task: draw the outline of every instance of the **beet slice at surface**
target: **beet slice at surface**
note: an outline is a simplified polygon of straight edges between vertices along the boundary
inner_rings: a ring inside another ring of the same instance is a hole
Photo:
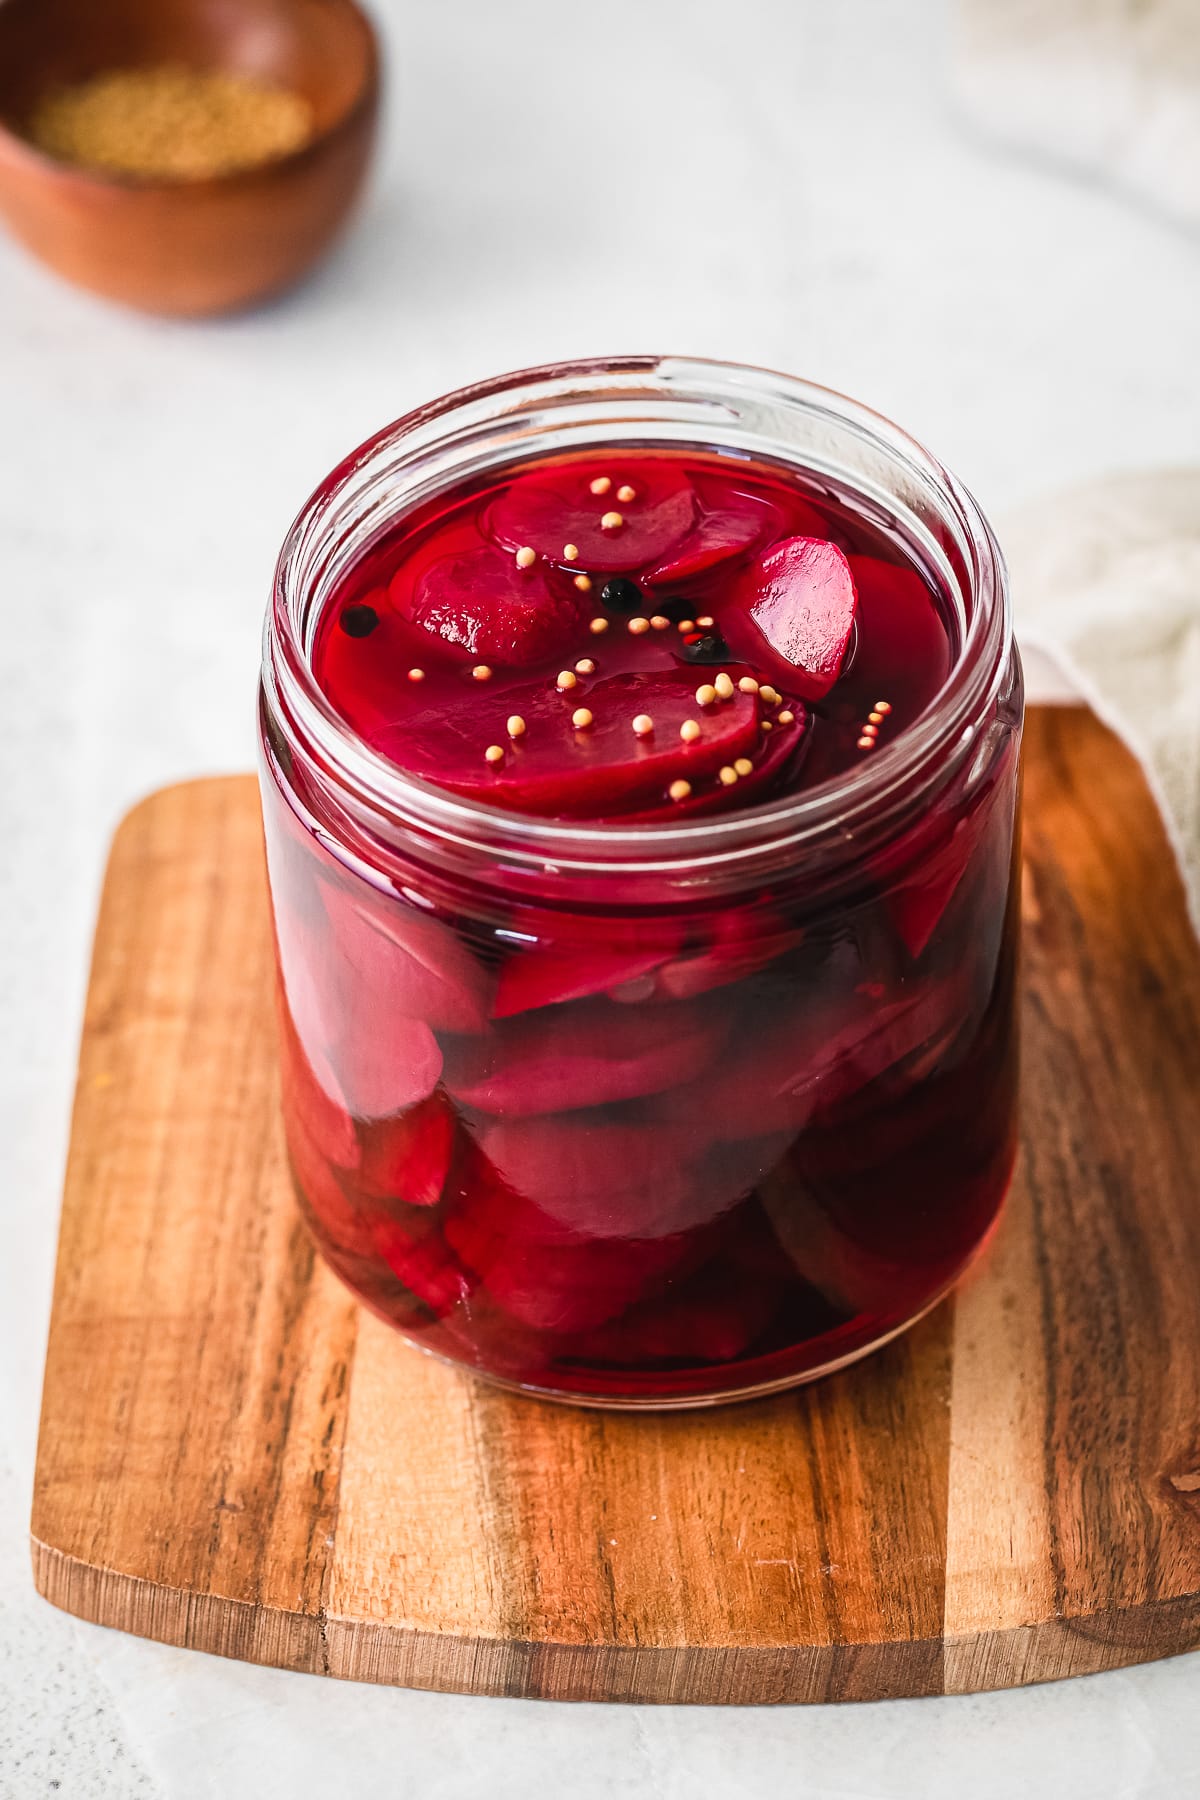
[[[951,670],[952,642],[931,589],[913,567],[854,553],[848,557],[858,598],[858,628],[853,674],[876,696],[891,701],[896,716],[915,719],[941,689]],[[891,727],[884,727],[880,742],[887,743]]]
[[[538,563],[527,569],[518,568],[513,555],[486,545],[474,549],[455,551],[430,564],[417,578],[406,609],[414,623],[489,663],[520,666],[547,659],[579,640],[590,612],[581,596],[567,580]]]
[[[527,545],[551,561],[564,562],[564,547],[571,543],[578,549],[577,568],[603,573],[634,569],[661,560],[685,539],[692,527],[696,510],[696,494],[688,478],[669,463],[651,463],[637,458],[603,457],[566,469],[535,472],[517,478],[489,509],[485,527],[500,545],[513,552]],[[600,520],[610,513],[619,513],[622,525],[605,529]],[[601,496],[591,492],[592,481],[608,479],[611,487]],[[619,500],[617,491],[626,484],[634,489],[634,500]]]
[[[640,578],[643,585],[650,588],[671,586],[692,580],[729,558],[747,553],[780,534],[783,528],[783,514],[770,501],[735,491],[710,490],[714,494],[711,503],[703,504],[693,529],[677,547]]]
[[[656,1093],[697,1077],[715,1056],[728,1030],[723,1014],[701,1011],[687,1003],[645,1009],[618,1005],[606,999],[582,1001],[504,1020],[489,1038],[460,1040],[448,1047],[444,1081],[449,1091],[464,1104],[496,1117],[521,1118],[588,1108]]]
[[[822,539],[793,537],[776,544],[750,566],[740,584],[740,600],[749,621],[754,625],[770,662],[790,688],[809,701],[823,697],[837,680],[853,629],[858,597],[849,561],[838,547]]]
[[[617,675],[583,683],[561,695],[549,679],[478,698],[472,707],[434,702],[390,729],[379,748],[411,772],[469,797],[536,813],[601,818],[638,800],[662,799],[671,782],[681,777],[695,783],[712,782],[720,767],[754,751],[759,741],[757,699],[736,689],[731,699],[703,708],[696,703],[696,671],[682,669]],[[508,738],[505,719],[513,713],[525,719],[525,732],[513,743]],[[644,738],[633,733],[632,721],[640,713],[652,717],[655,731]],[[690,718],[701,728],[695,742],[682,742],[679,727]],[[583,705],[594,715],[586,730],[573,727],[573,712]],[[494,744],[505,750],[502,763],[488,764],[483,753]],[[739,666],[731,660],[728,670],[736,682]]]
[[[701,780],[695,783],[692,795],[681,802],[660,798],[656,806],[621,815],[621,822],[631,824],[673,822],[733,809],[741,810],[770,798],[778,791],[784,773],[795,768],[798,758],[805,754],[808,741],[809,716],[802,700],[788,700],[795,717],[790,725],[774,725],[771,734],[759,734],[756,741],[747,743],[732,759],[745,755],[751,759],[754,768],[731,788],[710,780]],[[729,664],[730,673],[734,673],[741,665]]]

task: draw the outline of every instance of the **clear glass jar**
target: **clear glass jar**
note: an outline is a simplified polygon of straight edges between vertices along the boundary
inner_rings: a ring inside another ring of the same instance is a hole
[[[837,1368],[898,1333],[943,1296],[985,1240],[1008,1188],[1015,1146],[1017,878],[1022,687],[1000,551],[972,499],[921,446],[862,406],[798,380],[731,364],[645,357],[528,370],[462,391],[401,419],[350,456],[310,499],[283,547],[266,626],[260,712],[264,817],[279,961],[284,1121],[299,1200],[326,1259],[364,1302],[421,1347],[525,1391],[584,1404],[681,1408],[770,1392]],[[614,444],[700,447],[802,470],[900,534],[951,610],[956,657],[934,705],[850,775],[740,812],[671,825],[593,826],[501,813],[411,779],[359,741],[324,699],[309,666],[317,622],[341,576],[398,516],[469,478],[561,450]],[[530,957],[581,970],[578,994],[497,1022],[490,1005],[500,967]]]

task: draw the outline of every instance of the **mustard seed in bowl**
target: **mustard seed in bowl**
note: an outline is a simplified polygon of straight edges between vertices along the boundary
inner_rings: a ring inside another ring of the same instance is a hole
[[[167,65],[103,72],[83,82],[49,90],[34,112],[29,135],[37,146],[58,159],[102,171],[154,180],[200,180],[258,166],[294,152],[310,140],[315,129],[312,108],[303,96],[247,75]]]

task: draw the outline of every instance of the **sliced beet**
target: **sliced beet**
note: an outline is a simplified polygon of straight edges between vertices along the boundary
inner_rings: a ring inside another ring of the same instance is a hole
[[[728,558],[746,553],[779,534],[782,528],[782,517],[779,510],[769,502],[737,491],[727,491],[720,499],[702,508],[694,526],[682,543],[641,578],[645,586],[652,587],[677,585],[694,579]]]
[[[323,1057],[336,1034],[338,1023],[338,1002],[334,984],[330,978],[328,950],[319,903],[302,911],[285,903],[280,895],[276,895],[273,918],[280,996],[296,1034],[311,1062]]]
[[[349,1011],[333,1060],[351,1108],[360,1119],[372,1120],[399,1113],[432,1094],[442,1073],[443,1055],[436,1038],[424,1020],[410,1018],[392,1009],[385,999],[363,986],[358,989],[356,1005]]]
[[[393,727],[381,748],[395,761],[419,775],[461,794],[534,813],[601,818],[641,799],[663,798],[671,782],[682,777],[698,785],[713,781],[720,767],[754,751],[759,741],[756,697],[736,689],[730,699],[702,709],[696,702],[696,676],[691,670],[669,669],[580,682],[564,695],[550,679],[479,696],[468,709],[460,701],[432,703]],[[654,733],[641,738],[633,731],[633,719],[642,713],[653,719]],[[514,713],[525,721],[525,732],[510,742],[505,719]],[[593,714],[586,730],[573,727],[573,712],[583,704]],[[680,726],[694,718],[700,731],[694,742],[681,741]],[[495,744],[505,751],[502,762],[488,764],[484,752]],[[739,666],[731,662],[729,671],[736,681]]]
[[[409,1205],[426,1207],[436,1205],[441,1196],[454,1154],[458,1121],[453,1106],[439,1089],[397,1117],[379,1120],[364,1129],[360,1167],[355,1179],[365,1192],[380,1198],[397,1199]]]
[[[587,1108],[655,1093],[694,1078],[712,1061],[728,1029],[723,1016],[700,1012],[685,1002],[644,1011],[603,1000],[587,1000],[505,1020],[488,1039],[459,1040],[448,1050],[444,1080],[449,1091],[463,1103],[492,1116],[518,1118]]]
[[[806,1179],[803,1169],[803,1149],[799,1146],[793,1158],[786,1162],[762,1185],[761,1200],[783,1249],[795,1270],[836,1308],[851,1316],[866,1314],[884,1318],[902,1308],[911,1287],[911,1263],[881,1254],[858,1242],[840,1230],[823,1201],[821,1190]]]
[[[782,1035],[778,1024],[769,1024],[752,1047],[735,1037],[722,1070],[718,1092],[705,1078],[669,1090],[653,1100],[653,1113],[659,1119],[677,1125],[686,1125],[693,1131],[698,1151],[703,1153],[715,1145],[747,1138],[793,1133],[804,1125],[813,1110],[810,1095],[779,1091],[775,1084],[775,1054]]]
[[[466,1303],[477,1284],[477,1277],[459,1262],[427,1214],[415,1212],[401,1219],[394,1214],[381,1214],[373,1227],[375,1249],[403,1284],[439,1319]]]
[[[686,1131],[667,1127],[550,1117],[506,1121],[492,1127],[483,1137],[483,1150],[503,1181],[579,1238],[654,1238],[672,1234],[708,1220],[703,1185],[688,1166],[689,1137]]]
[[[372,1214],[368,1208],[352,1204],[335,1168],[311,1135],[305,1115],[289,1107],[285,1115],[288,1155],[294,1180],[305,1208],[313,1215],[317,1228],[342,1250],[357,1256],[371,1256],[374,1251]]]
[[[769,1325],[781,1299],[783,1258],[779,1257],[780,1273],[771,1281],[756,1280],[752,1285],[743,1277],[732,1277],[727,1266],[700,1272],[676,1295],[665,1296],[631,1308],[621,1319],[602,1326],[571,1343],[566,1354],[594,1363],[636,1367],[655,1362],[724,1364],[744,1354]]]
[[[467,1260],[478,1266],[487,1246],[501,1238],[562,1246],[584,1241],[573,1225],[542,1209],[536,1200],[505,1180],[478,1140],[466,1132],[461,1141],[461,1151],[444,1194],[447,1217],[455,1222],[455,1234]],[[477,1242],[485,1248],[473,1252],[471,1246]]]
[[[326,884],[322,891],[334,945],[353,973],[342,985],[351,989],[346,1002],[358,1012],[368,1002],[375,1011],[387,1010],[422,1021],[435,1030],[465,1033],[486,1029],[491,999],[491,977],[448,925],[419,911],[399,897],[382,896],[364,887],[358,894]]]
[[[500,1019],[547,1005],[559,1004],[607,992],[626,983],[637,982],[672,957],[683,940],[683,927],[678,921],[599,918],[586,929],[575,921],[555,921],[550,928],[554,934],[545,944],[513,949],[498,976],[492,1010],[493,1017]]]
[[[516,479],[490,507],[485,525],[497,542],[510,552],[528,546],[550,561],[563,562],[565,545],[572,544],[578,549],[577,568],[601,573],[630,570],[660,561],[686,538],[694,523],[696,500],[691,482],[671,465],[631,457],[620,459],[599,458],[565,469],[533,473]],[[605,529],[600,520],[611,513],[620,514],[622,525]],[[605,494],[593,494],[591,483],[607,479],[610,485]],[[620,500],[617,491],[628,484],[635,491],[633,500]]]
[[[494,1218],[472,1211],[469,1204],[446,1224],[446,1240],[463,1262],[480,1276],[492,1298],[526,1326],[553,1332],[583,1331],[614,1317],[657,1285],[687,1256],[686,1244],[678,1238],[554,1242],[513,1230],[507,1214]]]
[[[295,1027],[281,1006],[281,1088],[285,1118],[299,1120],[315,1150],[339,1169],[356,1169],[360,1159],[360,1148],[354,1122],[335,1072],[321,1048],[304,1049]]]
[[[951,668],[951,640],[932,591],[914,567],[890,563],[881,558],[852,554],[849,561],[858,598],[857,629],[854,663],[854,676],[872,696],[890,700],[896,717],[915,719],[943,686]],[[881,741],[886,742],[890,726],[881,733]]]
[[[950,841],[933,863],[913,874],[912,878],[887,890],[887,904],[901,938],[912,957],[916,959],[922,955],[967,870],[972,845],[967,821],[960,821]]]
[[[989,918],[997,928],[1004,916],[1004,898],[1010,877],[1015,798],[1012,787],[998,780],[992,788],[955,812],[932,812],[919,832],[872,859],[873,871],[884,887],[887,906],[904,945],[914,960],[922,956],[968,871],[980,868],[988,891],[979,919]]]
[[[597,947],[592,948],[540,950],[516,953],[503,968],[498,979],[493,1014],[499,1019],[551,1004],[559,1004],[605,992],[642,977],[656,969],[670,952],[651,946],[643,950]]]
[[[656,992],[663,998],[686,999],[738,981],[763,969],[804,941],[804,930],[788,926],[778,914],[742,908],[725,911],[705,927],[700,944],[691,954],[666,963],[657,971]]]
[[[777,544],[753,563],[742,580],[740,600],[787,685],[806,699],[820,699],[836,682],[849,643],[857,606],[855,582],[848,560],[838,547],[822,539],[794,537]]]
[[[946,983],[924,982],[876,996],[858,989],[855,952],[846,945],[821,978],[782,986],[774,1003],[750,1029],[734,1028],[716,1092],[701,1080],[675,1089],[652,1102],[655,1115],[675,1123],[691,1122],[699,1144],[793,1132],[846,1103],[862,1089],[938,1038],[954,1010],[954,997]]]
[[[747,756],[754,766],[749,774],[740,775],[737,784],[728,787],[712,780],[695,782],[691,796],[679,802],[660,797],[658,805],[620,815],[621,822],[628,824],[675,822],[726,810],[741,810],[769,799],[777,792],[785,775],[795,771],[798,760],[808,752],[810,716],[801,700],[788,700],[795,719],[787,726],[775,725],[770,734],[762,733],[734,757]],[[732,673],[739,665],[726,658],[722,665]]]
[[[478,657],[497,664],[518,666],[545,660],[577,641],[588,615],[582,596],[566,581],[538,563],[527,569],[518,568],[514,555],[486,546],[452,553],[431,564],[417,578],[409,604],[409,615],[416,624]]]

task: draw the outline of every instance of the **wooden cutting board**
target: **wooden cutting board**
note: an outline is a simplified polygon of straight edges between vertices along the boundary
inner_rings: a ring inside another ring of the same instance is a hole
[[[154,794],[124,821],[113,848],[97,935],[65,1194],[32,1523],[34,1573],[41,1592],[74,1613],[154,1638],[290,1668],[423,1687],[558,1698],[753,1703],[961,1692],[1026,1683],[1162,1657],[1200,1643],[1200,956],[1161,823],[1135,761],[1088,713],[1035,711],[1028,732],[1023,1156],[1010,1204],[986,1259],[955,1297],[876,1357],[810,1388],[717,1412],[652,1416],[583,1412],[514,1397],[418,1354],[357,1306],[314,1255],[290,1196],[276,1111],[270,956],[256,794],[251,777],[203,781]]]

